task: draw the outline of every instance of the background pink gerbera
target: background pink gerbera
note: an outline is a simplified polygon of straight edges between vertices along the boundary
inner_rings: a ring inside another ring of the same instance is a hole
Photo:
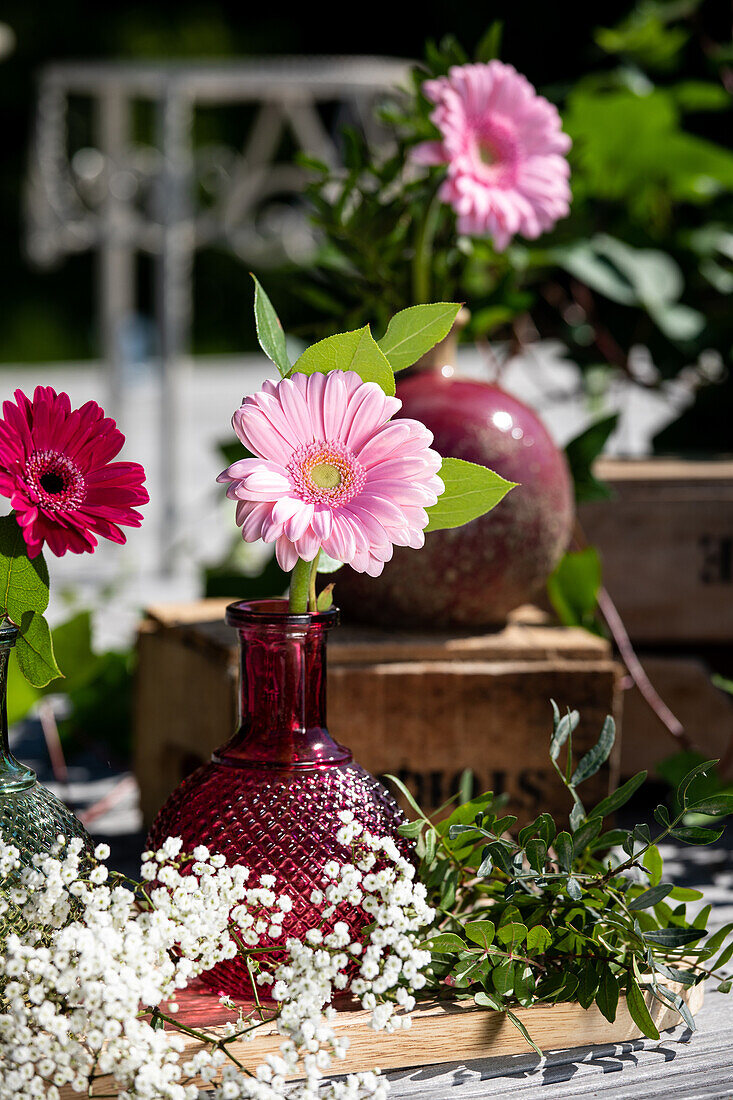
[[[457,211],[459,233],[475,236],[491,236],[497,250],[503,250],[516,233],[532,240],[549,229],[570,210],[569,166],[564,156],[572,142],[562,130],[558,110],[544,98],[511,66],[495,60],[488,63],[452,67],[447,76],[423,83],[424,95],[437,105],[430,118],[442,134],[442,141],[422,143],[414,148],[412,158],[420,164],[447,164],[448,172],[439,195]]]
[[[321,548],[333,558],[351,565],[356,571],[378,576],[392,555],[393,544],[422,547],[428,515],[425,509],[436,503],[445,486],[437,474],[443,460],[430,446],[433,436],[420,422],[409,419],[390,420],[402,405],[398,399],[386,396],[377,384],[363,382],[356,372],[336,371],[308,376],[298,373],[277,383],[266,381],[260,392],[247,398],[232,419],[238,438],[256,457],[235,462],[217,479],[228,484],[227,494],[237,501],[237,518],[246,541],[275,542],[278,564],[290,571],[299,559],[311,561]]]
[[[136,463],[111,461],[123,447],[124,436],[93,400],[73,411],[67,393],[58,394],[50,387],[36,387],[32,402],[20,389],[14,393],[15,401],[4,401],[0,430],[0,494],[9,497],[25,540],[29,557],[37,556],[45,542],[54,554],[93,552],[97,544],[96,534],[121,544],[126,541],[120,525],[139,527],[143,517],[134,508],[148,501],[143,467]]]

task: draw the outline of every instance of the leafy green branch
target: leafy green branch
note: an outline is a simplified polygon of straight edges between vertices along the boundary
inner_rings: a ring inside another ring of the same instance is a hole
[[[733,923],[706,937],[709,906],[689,920],[685,906],[702,898],[700,892],[665,882],[659,842],[669,837],[686,844],[710,844],[721,838],[722,825],[692,826],[685,823],[686,814],[695,813],[720,818],[733,811],[733,795],[699,793],[701,780],[715,762],[700,762],[677,785],[673,813],[662,803],[653,813],[661,829],[655,837],[646,823],[629,830],[607,825],[605,820],[630,801],[646,779],[646,772],[633,777],[588,810],[577,789],[603,767],[614,749],[615,727],[612,718],[606,718],[597,743],[577,761],[573,753],[573,735],[580,721],[576,710],[562,714],[553,702],[553,725],[549,750],[552,764],[566,789],[571,803],[567,829],[560,829],[546,812],[516,832],[517,817],[504,812],[506,800],[489,792],[459,805],[444,819],[426,816],[404,786],[392,778],[416,815],[399,830],[417,842],[421,876],[439,917],[424,938],[432,956],[429,993],[446,993],[508,1015],[534,1049],[538,1049],[513,1008],[575,1000],[587,1009],[594,1003],[610,1023],[615,1020],[620,997],[625,996],[630,1014],[644,1036],[659,1038],[649,1007],[649,997],[676,1010],[691,1029],[696,1025],[682,994],[670,982],[688,988],[711,976],[721,991],[730,992],[732,981],[723,970],[733,958]]]

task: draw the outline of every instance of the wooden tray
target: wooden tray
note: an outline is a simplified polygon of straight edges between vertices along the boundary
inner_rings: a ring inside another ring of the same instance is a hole
[[[336,1075],[378,1068],[384,1070],[422,1066],[532,1052],[529,1046],[511,1021],[502,1014],[471,1006],[435,1001],[413,1010],[411,1029],[388,1034],[372,1031],[369,1012],[342,1007],[335,1023],[336,1031],[350,1040],[345,1060],[333,1063]],[[595,1005],[584,1011],[576,1002],[513,1009],[543,1051],[617,1043],[643,1037],[633,1021],[622,996],[614,1024],[610,1024]],[[179,996],[179,1021],[216,1036],[233,1011],[220,1007],[217,996],[195,982]],[[249,1042],[237,1041],[228,1048],[250,1069],[263,1062],[267,1054],[278,1052],[282,1039],[273,1025],[263,1025]],[[660,1032],[681,1023],[678,1013],[646,994],[650,1014]],[[668,981],[665,985],[682,995],[694,1015],[702,1007],[704,992],[702,984],[690,990]],[[101,1095],[118,1095],[112,1078],[103,1077],[96,1084]],[[192,1056],[203,1045],[197,1040],[186,1036],[183,1058]],[[79,1095],[64,1087],[60,1091],[60,1100],[72,1100]]]

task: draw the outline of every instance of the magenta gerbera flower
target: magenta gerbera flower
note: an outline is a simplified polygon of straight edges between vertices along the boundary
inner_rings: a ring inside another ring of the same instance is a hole
[[[308,376],[298,373],[277,383],[265,382],[260,393],[246,398],[232,419],[238,439],[257,457],[238,460],[219,476],[219,482],[229,482],[227,494],[238,501],[237,516],[245,541],[275,542],[277,559],[283,570],[292,570],[298,559],[313,560],[320,549],[358,571],[378,576],[392,555],[393,544],[422,547],[428,518],[426,508],[436,503],[445,486],[437,475],[442,459],[430,446],[433,436],[423,424],[411,419],[390,420],[402,405],[397,398],[386,396],[376,383],[364,383],[355,372],[336,371]]]
[[[50,387],[36,387],[32,402],[20,389],[14,393],[15,402],[5,400],[0,425],[0,494],[9,497],[31,558],[37,556],[45,543],[54,554],[93,552],[97,544],[96,534],[122,544],[126,539],[119,525],[139,527],[143,517],[134,508],[148,501],[143,467],[136,463],[111,461],[123,447],[124,436],[93,400],[73,411],[67,393],[58,394]]]
[[[564,155],[572,144],[561,128],[561,119],[555,107],[537,93],[531,84],[511,66],[494,59],[488,63],[452,67],[447,76],[424,82],[422,91],[436,106],[430,118],[442,134],[442,141],[421,143],[411,153],[418,164],[446,164],[449,168],[439,196],[456,210],[459,233],[475,236],[491,236],[497,250],[503,250],[516,233],[533,240],[568,214],[570,201],[569,167]]]

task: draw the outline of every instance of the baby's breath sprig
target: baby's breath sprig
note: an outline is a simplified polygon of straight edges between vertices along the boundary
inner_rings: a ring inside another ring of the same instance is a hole
[[[278,939],[293,902],[270,874],[254,880],[245,866],[227,866],[225,859],[202,846],[183,854],[180,840],[169,837],[158,851],[144,853],[140,881],[123,885],[103,864],[110,850],[100,845],[91,861],[78,840],[60,841],[49,855],[36,857],[31,868],[21,868],[18,850],[0,843],[0,881],[5,949],[0,961],[0,1100],[22,1097],[56,1100],[63,1085],[86,1097],[100,1096],[101,1079],[111,1077],[128,1098],[171,1100],[275,1100],[316,1096],[338,1100],[384,1099],[388,1086],[377,1072],[354,1074],[323,1087],[323,1077],[345,1055],[347,1042],[334,1028],[333,993],[349,990],[371,1014],[374,1029],[390,1031],[406,1026],[431,955],[419,943],[434,917],[412,863],[404,858],[391,838],[374,838],[345,811],[338,837],[351,859],[330,862],[324,870],[321,895],[324,920],[299,940],[288,936],[279,963],[259,941]],[[214,1035],[178,1020],[176,996],[194,977],[240,952],[245,958],[263,997],[248,1011],[231,1006],[234,1018]],[[259,1028],[275,1021],[282,1040],[279,1051],[258,1065],[246,1065],[234,1043],[252,1038]],[[342,905],[364,909],[371,921],[363,942],[353,938],[346,922],[332,919]],[[184,1036],[201,1044],[194,1054],[184,1054]],[[305,1079],[302,1085],[285,1084],[295,1074]],[[196,1079],[215,1088],[202,1093]]]

